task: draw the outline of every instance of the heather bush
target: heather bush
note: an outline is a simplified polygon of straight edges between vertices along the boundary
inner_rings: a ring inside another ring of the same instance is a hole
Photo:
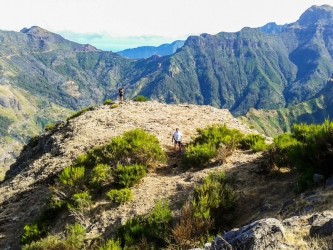
[[[151,213],[146,216],[138,216],[126,222],[118,231],[118,235],[121,240],[123,246],[135,249],[139,242],[144,239],[149,242],[151,247],[155,246],[158,248],[166,246],[168,239],[167,239],[170,234],[172,216],[171,211],[167,202],[163,201],[158,201],[155,206]]]
[[[114,172],[114,175],[115,183],[122,187],[131,187],[138,183],[146,174],[146,169],[143,165],[132,165],[126,166],[118,165]]]
[[[115,102],[109,99],[105,100],[103,104],[106,105],[110,105],[115,103]]]
[[[69,209],[78,210],[84,210],[89,209],[92,204],[92,202],[90,194],[89,195],[88,191],[84,191],[86,192],[77,193],[72,195],[71,202],[67,204]]]
[[[98,164],[92,169],[90,173],[89,182],[91,186],[96,188],[100,188],[104,185],[109,183],[112,179],[112,172],[110,166],[106,164]]]
[[[104,245],[98,248],[98,250],[121,250],[124,248],[122,248],[119,240],[117,240],[109,239]]]
[[[91,111],[95,109],[95,107],[89,107],[84,109],[83,109],[79,111],[78,111],[70,116],[70,117],[67,118],[67,122],[68,121],[77,117],[87,112],[87,111]]]
[[[74,223],[76,224],[66,226],[66,243],[74,249],[82,249],[84,245],[84,240],[86,231],[80,224]]]
[[[237,147],[240,141],[244,135],[239,131],[234,129],[231,129],[227,128],[225,124],[222,126],[211,126],[204,129],[198,129],[198,136],[194,139],[194,144],[202,144],[200,145],[207,144],[213,145],[217,148],[221,146],[221,144],[222,144],[231,148],[234,149]]]
[[[214,221],[215,227],[219,228],[224,226],[232,221],[232,212],[235,208],[237,196],[233,189],[230,185],[229,182],[223,173],[213,173],[204,179],[203,184],[195,188],[194,194],[194,198],[192,202],[194,213],[194,217],[210,221]]]
[[[262,136],[258,134],[251,134],[244,136],[240,141],[240,147],[244,149],[250,149],[256,152],[264,151],[268,149],[268,145],[265,142],[265,138]]]
[[[182,161],[185,166],[189,167],[193,167],[200,168],[207,164],[209,161],[217,155],[217,150],[213,145],[209,144],[198,144],[196,145],[189,145],[186,150],[182,158]]]
[[[34,224],[26,225],[24,227],[24,231],[20,239],[20,244],[25,245],[25,244],[29,244],[34,241],[37,241],[43,237],[45,237],[47,232],[46,233],[46,229],[40,225],[36,223],[32,223]]]
[[[133,101],[138,102],[145,102],[150,100],[146,97],[141,95],[135,97],[134,96]]]
[[[287,134],[281,135],[274,139],[274,142],[270,150],[271,156],[274,160],[274,163],[278,166],[286,165],[297,170],[300,176],[298,189],[301,191],[310,186],[312,182],[312,177],[314,173],[322,174],[326,177],[333,175],[333,168],[330,166],[333,161],[333,123],[327,120],[321,125],[308,125],[302,124],[294,126],[291,134]]]
[[[122,204],[132,200],[133,199],[133,195],[131,190],[127,188],[122,189],[118,190],[114,189],[109,191],[106,195],[108,199],[112,202],[119,204]]]
[[[119,163],[124,165],[139,164],[147,166],[153,166],[155,163],[166,160],[165,154],[159,144],[159,142],[155,136],[149,134],[141,129],[135,129],[124,133],[123,136],[117,137],[112,140],[110,144],[107,145],[105,149],[112,155],[111,159],[112,159],[114,163]]]
[[[74,187],[78,186],[83,183],[84,179],[85,172],[85,168],[83,167],[75,167],[69,166],[65,168],[64,169],[60,174],[59,177],[59,182],[63,185],[65,186]]]

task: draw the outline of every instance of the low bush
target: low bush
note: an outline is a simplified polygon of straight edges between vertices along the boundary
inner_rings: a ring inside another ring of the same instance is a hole
[[[193,209],[195,218],[204,219],[204,220],[213,221],[215,225],[215,229],[221,229],[232,221],[232,213],[236,205],[236,194],[223,173],[213,173],[204,179],[203,184],[195,188],[194,194],[194,198],[192,202]]]
[[[71,121],[70,120],[75,118],[87,112],[87,111],[91,111],[95,109],[95,107],[88,107],[86,108],[81,110],[76,112],[77,113],[72,114],[71,116],[67,118],[67,121]]]
[[[55,129],[56,128],[56,124],[47,124],[44,129],[46,130],[44,131],[51,131]]]
[[[274,139],[274,142],[270,151],[270,155],[277,166],[281,166],[286,165],[297,170],[300,176],[298,191],[301,191],[312,185],[312,177],[314,173],[322,174],[326,177],[333,175],[333,169],[331,166],[331,162],[333,162],[333,123],[327,120],[321,125],[308,125],[302,124],[294,126],[291,134],[287,134],[281,135]]]
[[[141,129],[135,129],[124,133],[123,136],[117,137],[112,140],[111,143],[106,146],[106,151],[113,155],[113,163],[120,163],[124,165],[139,164],[147,166],[153,166],[155,163],[166,160],[165,154],[160,146],[158,139],[154,136],[149,134]]]
[[[118,165],[114,172],[115,183],[122,187],[131,187],[138,183],[146,174],[146,169],[143,165],[132,165],[126,166]]]
[[[70,225],[66,226],[66,243],[74,249],[82,249],[84,245],[84,241],[86,230],[79,224],[75,223],[74,225]]]
[[[264,151],[268,149],[268,145],[265,142],[265,138],[262,136],[258,134],[251,134],[244,136],[240,141],[240,147],[243,149],[250,149],[256,152]]]
[[[133,101],[138,102],[145,102],[150,100],[146,97],[141,95],[135,97],[134,96]]]
[[[20,239],[20,244],[25,245],[25,244],[29,244],[34,241],[37,241],[43,237],[45,237],[47,232],[45,228],[44,228],[36,223],[32,224],[24,226],[24,231]]]
[[[110,190],[106,195],[108,199],[112,202],[119,204],[122,204],[132,200],[133,199],[133,195],[131,190],[127,188],[123,189],[117,190]]]
[[[84,210],[89,209],[92,203],[91,197],[89,193],[87,191],[83,192],[74,194],[73,195],[71,199],[71,203],[68,204],[69,208],[69,209],[78,210]]]
[[[83,249],[84,245],[84,242],[85,230],[82,226],[78,224],[75,224],[70,226],[66,226],[66,238],[64,239],[59,238],[61,237],[55,236],[49,236],[45,238],[38,241],[38,240],[35,241],[29,244],[27,244],[21,249],[26,250],[78,250]]]
[[[111,104],[110,107],[112,109],[118,108],[119,106],[119,104],[113,103],[115,104]]]
[[[194,144],[202,144],[200,145],[207,144],[213,145],[217,148],[221,146],[221,144],[222,144],[230,148],[235,149],[244,135],[239,131],[234,129],[231,129],[227,128],[225,124],[222,126],[211,126],[204,129],[198,129],[198,136],[194,139]]]
[[[98,248],[98,250],[121,250],[124,248],[122,248],[119,240],[117,240],[109,239],[104,245]]]
[[[100,188],[105,185],[111,182],[112,176],[112,172],[110,166],[106,164],[99,164],[95,166],[90,173],[89,182],[91,186],[96,188]]]
[[[151,244],[152,249],[159,248],[166,246],[167,242],[167,238],[170,233],[171,223],[172,218],[170,209],[168,203],[160,201],[156,204],[154,208],[149,215],[145,216],[140,216],[132,219],[126,222],[118,231],[118,235],[121,240],[123,247],[135,248],[138,244],[138,243],[144,239]]]
[[[106,105],[111,105],[115,103],[115,102],[109,99],[105,100],[103,104]]]
[[[31,243],[24,246],[23,246],[22,250],[74,250],[72,247],[67,245],[65,241],[61,240],[60,237],[56,236],[49,236],[45,238],[38,241],[35,241]]]
[[[233,220],[234,213],[233,212],[236,205],[236,194],[229,183],[229,181],[223,173],[212,173],[202,181],[204,182],[196,187],[195,187],[193,199],[189,202],[185,203],[181,210],[177,221],[172,229],[172,238],[176,244],[178,246],[182,249],[187,249],[195,247],[200,243],[209,241],[209,235],[214,234],[222,230],[225,230]]]
[[[85,168],[83,167],[75,167],[69,166],[65,168],[64,169],[60,174],[59,177],[59,181],[62,185],[71,187],[75,187],[79,186],[84,182],[85,172]]]
[[[193,167],[200,168],[207,164],[209,161],[217,155],[217,151],[215,147],[210,144],[199,144],[197,145],[189,145],[186,150],[182,158],[182,162],[185,166],[189,167]]]

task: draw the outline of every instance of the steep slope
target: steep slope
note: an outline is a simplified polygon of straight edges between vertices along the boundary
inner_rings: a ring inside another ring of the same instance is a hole
[[[146,59],[134,60],[124,58],[115,53],[101,51],[89,45],[83,45],[68,41],[60,36],[38,27],[33,27],[17,32],[0,31],[0,85],[8,85],[14,89],[32,96],[41,103],[47,103],[71,110],[75,110],[101,103],[106,99],[116,99],[117,88],[121,86],[125,88],[125,98],[141,95],[169,103],[179,103],[183,102],[209,105],[228,109],[235,115],[243,115],[251,109],[277,109],[289,107],[316,98],[333,72],[333,17],[333,8],[327,5],[310,7],[295,23],[281,26],[271,23],[259,28],[247,28],[235,33],[220,33],[216,35],[203,34],[196,37],[189,37],[182,48],[172,55],[162,57],[154,56]],[[45,115],[45,122],[39,124],[39,131],[50,120],[58,120]],[[5,124],[4,128],[8,128],[11,118],[2,114]],[[16,112],[10,107],[3,107],[5,113]],[[7,150],[0,158],[4,158],[10,151]],[[2,99],[7,98],[1,94]],[[4,133],[9,133],[8,129]]]
[[[155,80],[149,84],[142,90],[142,94],[169,101],[177,101],[211,105],[230,109],[232,113],[238,115],[246,113],[250,108],[263,109],[272,109],[286,107],[312,98],[324,87],[327,80],[333,72],[332,63],[332,24],[333,8],[329,6],[313,6],[303,14],[297,22],[282,26],[271,24],[256,29],[246,28],[236,33],[221,33],[214,35],[204,34],[198,37],[189,37],[180,51],[170,57],[165,58],[162,63],[163,70],[156,70]]]
[[[163,44],[157,47],[153,46],[143,46],[131,49],[127,49],[122,51],[116,52],[118,54],[126,58],[135,59],[139,59],[148,58],[154,55],[163,56],[171,55],[173,54],[180,48],[184,45],[184,41],[178,40],[176,41],[175,41],[170,44]]]
[[[332,107],[333,101],[333,80],[329,79],[326,86],[316,95],[314,99],[286,108],[274,110],[259,110],[251,109],[245,116],[239,117],[242,121],[251,125],[260,132],[270,136],[275,136],[284,132],[290,132],[293,124],[304,123],[309,124],[314,123],[314,124],[323,122],[327,119],[332,119],[333,115],[333,111]]]
[[[81,154],[86,152],[93,147],[104,144],[114,137],[134,128],[142,128],[151,134],[156,135],[165,150],[171,150],[171,136],[176,125],[183,131],[185,143],[189,142],[192,136],[196,134],[196,128],[202,128],[212,124],[226,124],[230,127],[239,129],[245,133],[252,131],[244,126],[226,110],[221,110],[207,106],[181,105],[168,105],[155,102],[141,103],[129,102],[115,109],[111,109],[107,106],[100,107],[93,111],[88,112],[72,120],[62,128],[42,135],[38,142],[27,147],[18,158],[16,163],[12,165],[5,181],[0,184],[0,249],[8,246],[17,247],[19,238],[25,224],[30,223],[37,217],[46,206],[49,194],[48,185],[53,182],[56,175],[65,167],[71,164],[74,159]],[[133,204],[114,210],[102,210],[93,214],[91,221],[87,222],[88,234],[94,235],[101,234],[111,225],[136,214],[143,214],[152,208],[155,200],[173,196],[177,199],[184,200],[187,193],[202,173],[198,172],[191,177],[187,174],[172,177],[166,176],[160,178],[152,172],[143,183],[155,183],[154,190],[148,187],[139,186],[134,192],[136,197]]]
[[[157,137],[163,148],[173,159],[167,164],[162,164],[148,174],[138,185],[133,188],[134,200],[129,203],[118,206],[113,206],[107,201],[103,199],[98,200],[86,214],[72,212],[63,214],[50,233],[57,234],[62,232],[66,224],[78,222],[86,228],[86,241],[91,243],[95,239],[108,238],[115,232],[116,228],[131,218],[148,213],[153,207],[157,200],[168,199],[171,207],[176,214],[181,204],[191,196],[194,186],[202,182],[202,178],[215,171],[224,171],[234,179],[239,199],[236,220],[233,226],[240,226],[257,219],[275,216],[286,218],[296,214],[304,214],[303,210],[308,209],[308,203],[317,205],[319,212],[332,207],[332,192],[328,190],[323,194],[312,193],[302,195],[299,200],[292,190],[295,185],[295,175],[286,172],[270,176],[263,176],[258,173],[258,168],[263,162],[261,153],[254,154],[247,151],[237,151],[222,163],[215,164],[205,169],[197,170],[185,170],[173,163],[178,160],[174,156],[170,139],[175,126],[179,127],[184,134],[185,144],[189,142],[196,133],[196,128],[202,128],[212,124],[225,124],[229,127],[238,129],[245,133],[251,133],[256,132],[243,125],[226,110],[217,109],[209,106],[181,105],[170,105],[153,102],[142,103],[126,102],[118,107],[102,106],[71,120],[63,126],[41,135],[39,140],[27,146],[9,172],[5,181],[0,184],[0,249],[19,249],[19,239],[23,231],[23,226],[34,221],[47,207],[50,191],[49,186],[53,184],[58,173],[73,162],[79,155],[86,152],[93,147],[105,144],[112,138],[134,128],[141,128]],[[316,211],[312,206],[309,211]],[[291,225],[296,228],[296,223]]]

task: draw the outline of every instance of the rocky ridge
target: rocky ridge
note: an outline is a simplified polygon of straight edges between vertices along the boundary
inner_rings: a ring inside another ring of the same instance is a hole
[[[53,183],[56,176],[62,169],[69,165],[81,154],[96,146],[103,145],[112,138],[134,128],[141,128],[157,137],[164,150],[172,154],[171,137],[175,127],[179,127],[184,135],[184,143],[187,144],[196,133],[196,128],[202,128],[214,124],[225,124],[229,127],[237,129],[245,133],[257,133],[250,129],[232,116],[229,111],[208,106],[184,105],[169,105],[156,102],[125,102],[118,107],[104,106],[98,107],[79,116],[58,127],[54,130],[44,133],[37,142],[28,145],[7,174],[6,180],[0,184],[0,249],[19,249],[19,238],[23,231],[23,226],[34,221],[45,207],[50,192],[49,185]],[[315,192],[298,197],[291,191],[295,181],[295,177],[288,173],[267,178],[257,173],[257,169],[263,161],[261,153],[253,153],[238,150],[224,162],[199,171],[185,171],[173,164],[161,165],[147,175],[142,182],[133,188],[134,201],[112,209],[107,201],[100,201],[93,205],[89,217],[82,217],[78,214],[71,215],[83,225],[87,231],[86,239],[92,239],[99,236],[107,239],[114,232],[115,228],[134,216],[146,214],[152,209],[156,201],[162,199],[169,199],[172,210],[176,210],[188,197],[197,183],[210,172],[218,170],[234,176],[240,200],[235,225],[239,227],[259,219],[278,216],[284,218],[312,213],[318,210],[331,210],[333,197],[331,189],[320,195]],[[63,225],[70,222],[67,217],[60,222],[51,233],[59,233]]]

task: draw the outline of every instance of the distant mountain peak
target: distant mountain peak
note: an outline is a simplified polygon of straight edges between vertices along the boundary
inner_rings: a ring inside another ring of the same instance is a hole
[[[30,34],[32,35],[43,36],[52,34],[54,34],[49,31],[40,27],[36,26],[33,26],[29,28],[24,28],[19,32],[26,34]]]
[[[327,22],[328,21],[333,21],[333,7],[329,5],[325,5],[319,6],[313,5],[315,6],[312,6],[303,13],[300,17],[298,21],[299,24],[304,25],[314,24],[318,22],[319,21]]]

